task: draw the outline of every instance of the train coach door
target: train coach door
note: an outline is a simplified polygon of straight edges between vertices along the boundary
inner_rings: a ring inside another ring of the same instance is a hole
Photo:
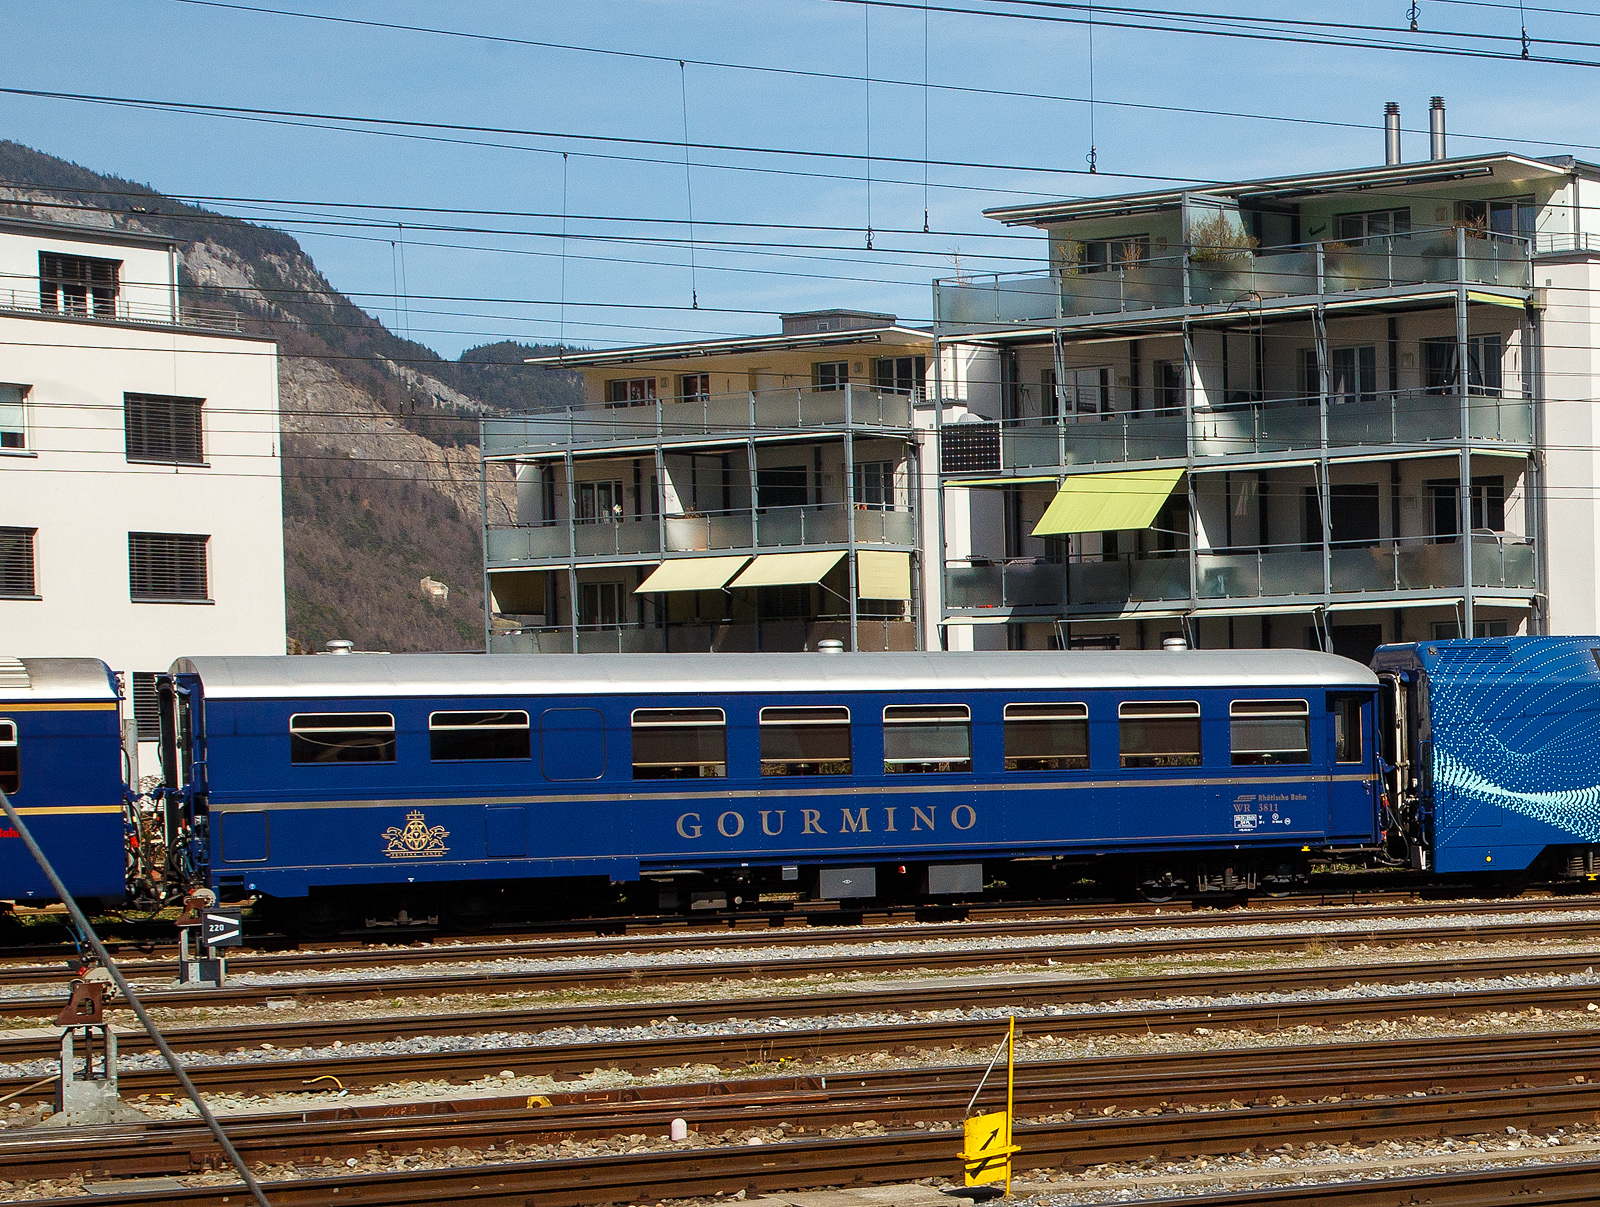
[[[1426,688],[1424,678],[1413,680],[1406,673],[1381,674],[1379,734],[1382,754],[1383,796],[1386,808],[1379,822],[1387,838],[1386,852],[1423,871],[1431,866],[1430,841],[1424,822],[1426,812],[1423,802],[1431,785],[1427,783],[1432,744],[1426,726]]]
[[[165,793],[165,835],[168,852],[179,850],[183,840],[184,823],[191,808],[193,768],[193,723],[190,691],[167,674],[157,678],[160,730],[160,760]]]

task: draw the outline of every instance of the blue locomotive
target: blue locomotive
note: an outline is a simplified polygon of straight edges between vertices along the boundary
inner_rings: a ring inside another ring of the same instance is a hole
[[[87,900],[120,900],[125,892],[125,766],[117,684],[111,671],[98,660],[78,658],[0,658],[0,784],[74,896]],[[0,818],[0,896],[24,902],[53,899],[55,892],[14,829]]]
[[[164,747],[170,809],[195,855],[194,874],[224,895],[304,901],[303,920],[322,927],[388,914],[482,916],[508,891],[561,905],[590,886],[654,885],[667,905],[753,902],[765,893],[827,898],[946,896],[979,893],[987,879],[1062,867],[1130,877],[1148,894],[1286,887],[1304,876],[1312,852],[1371,849],[1377,837],[1376,677],[1357,663],[1312,651],[1235,651],[576,656],[368,655],[183,660],[162,683],[177,705]]]

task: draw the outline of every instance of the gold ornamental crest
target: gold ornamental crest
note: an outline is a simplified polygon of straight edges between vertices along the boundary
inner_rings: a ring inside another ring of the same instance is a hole
[[[382,837],[386,840],[385,855],[396,859],[441,857],[449,852],[444,841],[451,833],[442,826],[429,827],[422,810],[414,810],[408,813],[405,827],[392,826],[385,830]]]

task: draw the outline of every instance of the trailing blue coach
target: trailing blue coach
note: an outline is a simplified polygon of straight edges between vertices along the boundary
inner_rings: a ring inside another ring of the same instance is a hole
[[[1382,726],[1387,800],[1393,804],[1388,826],[1413,868],[1443,873],[1521,873],[1532,867],[1555,877],[1600,877],[1600,638],[1595,637],[1540,637],[1437,641],[1380,647],[1372,662],[1384,685]]]
[[[988,879],[1040,871],[1130,878],[1148,895],[1287,886],[1303,877],[1312,854],[1373,851],[1379,840],[1376,677],[1364,666],[1330,655],[1298,650],[1222,651],[507,656],[370,654],[181,659],[160,684],[174,717],[162,738],[166,779],[199,877],[226,896],[296,900],[325,926],[402,911],[482,916],[507,898],[559,910],[587,886],[649,884],[670,904],[747,901],[787,891],[827,898],[948,896],[977,893]]]
[[[73,895],[86,900],[121,901],[126,890],[124,769],[118,688],[112,672],[99,660],[83,658],[0,658],[0,784]],[[0,817],[0,897],[21,902],[55,899],[55,892],[16,831]]]

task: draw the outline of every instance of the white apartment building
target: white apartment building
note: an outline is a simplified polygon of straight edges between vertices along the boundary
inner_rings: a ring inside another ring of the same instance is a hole
[[[0,220],[0,654],[11,656],[93,656],[125,676],[144,741],[155,736],[149,676],[183,654],[283,654],[286,640],[276,343],[238,333],[230,316],[193,311],[179,296],[176,246],[158,237],[48,223]]]

